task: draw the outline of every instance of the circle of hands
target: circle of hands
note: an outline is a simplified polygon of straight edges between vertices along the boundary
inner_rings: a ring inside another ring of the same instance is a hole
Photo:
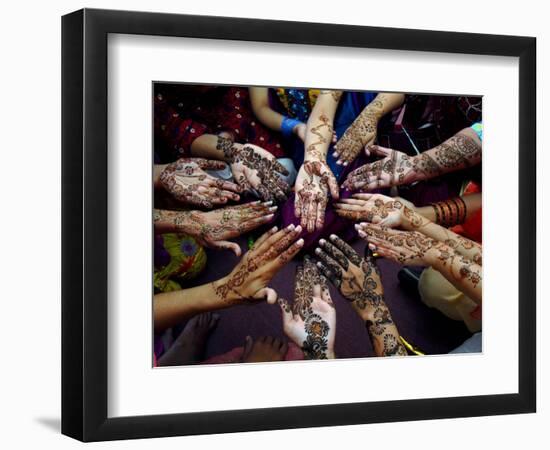
[[[296,184],[295,188],[296,192],[294,207],[295,216],[301,220],[300,225],[310,233],[316,230],[321,230],[324,224],[326,206],[328,201],[328,192],[335,201],[339,198],[339,189],[336,178],[328,166],[326,162],[316,161],[305,161],[300,169],[296,180]]]
[[[274,156],[262,148],[252,144],[232,144],[230,155],[230,167],[236,182],[243,191],[253,192],[255,191],[260,198],[266,201],[285,201],[291,187],[279,175],[288,176],[289,172],[284,166],[280,164]]]
[[[210,176],[205,170],[222,170],[227,167],[223,161],[210,160],[202,158],[182,158],[166,166],[160,175],[160,181],[165,190],[169,193],[177,200],[181,202],[205,208],[211,208],[215,205],[225,204],[229,200],[238,201],[243,190],[240,186],[234,183]]]

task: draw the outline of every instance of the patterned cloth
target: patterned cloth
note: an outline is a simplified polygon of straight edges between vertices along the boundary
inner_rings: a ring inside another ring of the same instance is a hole
[[[154,88],[154,136],[156,162],[168,162],[182,156],[189,156],[192,142],[204,134],[217,134],[224,132],[231,134],[235,142],[258,145],[277,157],[283,157],[284,153],[278,134],[268,129],[254,118],[247,88],[237,87],[192,86],[177,84],[156,84]]]

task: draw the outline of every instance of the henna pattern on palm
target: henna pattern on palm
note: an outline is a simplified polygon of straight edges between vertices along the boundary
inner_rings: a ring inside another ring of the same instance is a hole
[[[320,274],[319,270],[311,258],[305,257],[303,266],[298,266],[296,271],[294,301],[291,306],[285,299],[280,299],[279,303],[283,312],[283,323],[286,334],[298,345],[302,348],[306,359],[328,359],[333,353],[333,345],[335,332],[336,314],[330,295],[325,277]]]
[[[286,200],[290,187],[279,175],[287,176],[289,173],[287,169],[278,162],[276,158],[265,150],[257,146],[250,144],[241,145],[233,143],[230,139],[219,136],[217,142],[216,148],[222,151],[225,159],[229,162],[237,183],[245,190],[255,189],[263,200],[275,200],[282,201]]]

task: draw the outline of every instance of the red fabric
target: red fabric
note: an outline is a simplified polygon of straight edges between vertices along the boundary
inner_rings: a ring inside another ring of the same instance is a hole
[[[192,142],[197,138],[206,133],[218,135],[221,131],[231,133],[236,143],[249,143],[260,146],[277,157],[285,156],[278,135],[265,127],[255,119],[251,106],[247,87],[219,87],[176,85],[163,85],[155,85],[154,102],[154,119],[155,145],[162,144],[171,152],[175,152],[176,156],[189,155]]]

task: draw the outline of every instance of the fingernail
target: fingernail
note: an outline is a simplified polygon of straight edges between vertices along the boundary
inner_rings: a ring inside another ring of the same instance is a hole
[[[302,230],[302,226],[300,225],[298,225],[295,230],[297,232],[301,232]]]
[[[270,214],[266,216],[265,216],[267,221],[271,220],[272,218],[273,220],[274,214]]]
[[[330,237],[331,240],[333,240],[337,238],[337,236],[335,234],[331,234]]]
[[[294,230],[295,226],[294,224],[291,224],[286,228],[291,231]]]
[[[304,238],[303,240],[302,238],[298,240],[297,243],[298,246],[302,246],[304,243]]]
[[[326,241],[325,239],[321,239],[320,241],[319,239],[319,243],[322,245],[323,245],[327,242]]]
[[[279,229],[277,228],[279,227],[275,226],[269,231],[274,232],[275,232]]]
[[[265,206],[269,206],[273,204],[273,201],[268,201],[264,203]]]
[[[376,251],[376,246],[372,244],[369,244],[369,248],[374,251],[375,249]]]
[[[338,165],[342,165],[342,163],[339,159],[336,163]]]
[[[320,248],[316,248],[315,251],[316,254],[321,254],[321,249]]]
[[[277,210],[279,208],[276,206],[269,208],[268,211],[273,212]]]
[[[338,153],[337,152],[333,152],[332,156],[334,157],[338,156]]]
[[[355,224],[354,226],[356,230],[360,230],[360,225],[359,224]]]
[[[349,163],[347,161],[342,164],[345,166],[347,166]]]
[[[364,237],[366,237],[366,233],[365,233],[361,230],[358,231],[359,236]]]

